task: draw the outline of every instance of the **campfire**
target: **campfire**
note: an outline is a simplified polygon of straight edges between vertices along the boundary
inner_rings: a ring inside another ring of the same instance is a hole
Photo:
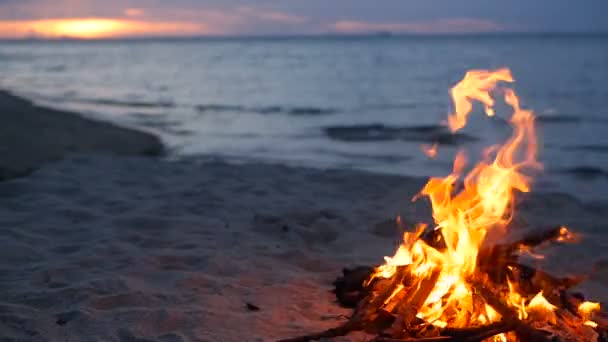
[[[571,292],[571,288],[580,283],[585,277],[556,277],[520,262],[520,255],[536,253],[538,246],[573,242],[576,236],[566,227],[554,227],[533,232],[516,241],[506,243],[508,230],[514,214],[514,194],[530,191],[530,174],[543,167],[536,159],[536,138],[533,111],[522,108],[515,92],[509,85],[514,81],[509,69],[500,69],[493,71],[470,71],[451,91],[455,109],[446,122],[451,131],[455,132],[465,127],[475,102],[481,102],[488,116],[494,116],[495,99],[499,97],[513,110],[509,121],[513,129],[512,135],[504,144],[487,148],[480,162],[468,169],[465,153],[458,153],[453,164],[453,172],[445,178],[431,178],[417,197],[428,197],[432,206],[434,225],[419,224],[413,231],[405,233],[401,244],[393,256],[385,258],[385,263],[378,267],[360,267],[346,271],[335,283],[338,302],[356,309],[346,324],[329,330],[284,341],[307,341],[340,336],[359,330],[376,336],[374,341],[496,341],[607,341],[608,324],[597,303],[586,301],[581,294]],[[436,155],[435,147],[430,155]]]

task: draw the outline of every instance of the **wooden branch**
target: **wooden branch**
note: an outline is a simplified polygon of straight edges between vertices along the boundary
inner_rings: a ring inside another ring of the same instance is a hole
[[[465,341],[475,342],[482,341],[486,339],[494,336],[512,331],[518,327],[522,323],[518,320],[503,320],[492,329],[489,329],[485,331],[482,331],[474,335],[466,336],[464,340]]]
[[[463,342],[463,340],[459,340],[452,337],[442,336],[437,337],[415,338],[407,338],[403,339],[393,338],[377,338],[369,342],[459,342],[457,341]]]
[[[529,266],[517,263],[507,263],[509,278],[515,280],[522,292],[528,295],[534,295],[542,291],[544,296],[555,305],[565,305],[565,298],[563,298],[565,291],[579,284],[587,278],[583,276],[558,278],[547,273]]]
[[[488,261],[494,263],[499,260],[516,260],[518,252],[535,248],[545,243],[552,242],[565,242],[572,239],[572,234],[564,226],[558,226],[538,231],[534,230],[526,235],[521,239],[514,242],[487,247],[480,250],[478,260],[482,261]]]
[[[475,328],[464,328],[460,329],[456,328],[447,328],[442,330],[445,335],[436,337],[418,338],[406,338],[402,339],[388,338],[378,338],[371,341],[376,342],[445,342],[477,342],[500,334],[509,332],[515,330],[520,323],[519,321],[512,321],[505,320],[488,325]]]
[[[416,315],[434,288],[442,271],[438,270],[434,270],[426,277],[421,279],[414,290],[410,291],[397,307],[397,317],[392,327],[393,333],[398,335],[410,325],[416,317]]]
[[[383,305],[386,300],[392,295],[399,285],[403,285],[404,281],[408,277],[410,276],[410,266],[403,266],[399,267],[391,278],[392,279],[385,281],[389,284],[382,289],[383,282],[379,281],[371,292],[380,292],[375,296],[368,296],[369,298],[366,302],[362,303],[362,307],[360,311],[364,310],[368,310],[375,311],[380,309]]]
[[[370,288],[365,286],[366,281],[371,277],[375,270],[375,268],[366,266],[358,266],[351,269],[346,268],[342,270],[343,276],[339,277],[333,282],[334,288],[333,292],[334,292],[339,303],[342,307],[355,308],[358,303],[370,293]]]
[[[495,310],[502,316],[503,320],[516,321],[518,320],[518,316],[516,312],[507,305],[500,297],[496,295],[488,288],[484,285],[480,283],[474,282],[473,285],[474,290],[482,296],[488,305],[489,305]]]
[[[569,240],[571,238],[571,234],[568,229],[562,226],[557,226],[542,230],[538,232],[534,231],[525,236],[522,239],[508,245],[510,254],[522,249],[529,248],[533,248],[538,246],[546,242],[560,242]]]
[[[447,248],[442,232],[442,229],[427,228],[427,230],[422,234],[421,238],[427,245],[441,251]]]
[[[547,332],[542,330],[537,329],[525,324],[520,324],[515,330],[517,336],[520,341],[533,342],[554,342],[553,338],[553,334]]]
[[[454,337],[461,338],[468,338],[472,337],[485,336],[489,337],[513,330],[518,322],[510,320],[501,320],[501,321],[478,327],[468,328],[451,328],[449,327],[441,329],[441,335]]]
[[[288,339],[280,340],[276,342],[307,342],[314,341],[327,338],[331,338],[335,337],[344,336],[353,331],[361,330],[362,326],[361,322],[358,322],[351,320],[340,326],[323,331],[318,333],[310,334]]]

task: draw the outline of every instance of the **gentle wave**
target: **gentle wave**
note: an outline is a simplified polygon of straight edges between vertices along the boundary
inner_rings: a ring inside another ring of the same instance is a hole
[[[599,153],[608,153],[608,145],[580,145],[576,146],[568,146],[561,147],[559,148],[569,150],[576,151],[583,151]]]
[[[541,123],[565,124],[572,123],[578,123],[582,121],[582,118],[577,116],[565,115],[540,115],[536,117],[536,120]]]
[[[369,124],[370,125],[335,126],[325,127],[324,130],[327,136],[332,139],[349,142],[380,141],[388,141],[397,140],[417,142],[437,143],[447,145],[456,145],[479,140],[475,137],[462,133],[451,133],[446,127],[437,125],[403,126],[399,127],[380,124]]]
[[[306,115],[326,115],[335,113],[338,111],[334,109],[315,107],[289,107],[275,106],[255,107],[251,107],[236,105],[228,105],[209,104],[205,105],[198,105],[194,107],[199,113],[240,112],[249,112],[261,114],[273,114]]]
[[[44,70],[44,71],[49,72],[58,72],[56,73],[64,72],[67,68],[67,66],[63,64],[59,64],[61,65],[55,65],[46,67]]]
[[[128,101],[109,99],[70,99],[70,101],[91,104],[110,106],[114,106],[134,108],[172,108],[176,107],[175,103],[170,101],[157,101],[159,102],[151,101]]]
[[[586,117],[570,115],[540,115],[536,117],[537,121],[542,124],[567,124],[588,122],[608,124],[608,120],[603,118],[597,117]]]
[[[580,166],[576,167],[563,169],[558,171],[559,173],[568,174],[576,177],[580,179],[589,180],[594,180],[598,178],[608,178],[608,171],[598,167],[590,166]]]
[[[77,91],[69,91],[60,95],[52,96],[40,94],[32,94],[32,98],[40,100],[50,102],[82,104],[131,108],[175,108],[176,104],[171,101],[138,101],[122,100],[102,98],[84,98],[76,97]]]
[[[314,152],[321,154],[331,156],[335,156],[344,158],[349,159],[365,160],[378,161],[389,163],[395,163],[407,161],[414,159],[410,156],[403,156],[383,154],[369,154],[350,152],[337,151],[324,149],[318,149]]]
[[[195,134],[194,131],[182,128],[182,122],[178,120],[173,119],[169,119],[168,115],[152,115],[141,113],[129,113],[128,116],[134,120],[137,124],[142,127],[151,129],[154,131],[160,132],[176,136],[186,136]]]

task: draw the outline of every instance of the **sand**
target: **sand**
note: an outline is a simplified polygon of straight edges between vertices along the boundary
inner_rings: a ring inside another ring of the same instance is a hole
[[[4,179],[27,174],[47,162],[60,159],[68,153],[83,152],[108,153],[127,155],[146,155],[155,156],[163,153],[163,146],[160,140],[153,135],[103,122],[85,118],[74,113],[50,109],[37,106],[27,100],[14,96],[7,92],[0,90],[0,112],[2,116],[2,123],[0,127],[0,179]]]
[[[331,282],[345,265],[379,263],[383,255],[392,253],[399,235],[389,219],[400,213],[408,223],[428,219],[425,203],[410,204],[408,200],[422,184],[422,180],[342,171],[321,171],[259,164],[235,165],[189,161],[171,162],[143,158],[75,156],[47,166],[26,177],[0,184],[0,216],[2,220],[2,246],[0,253],[0,330],[4,336],[33,341],[111,341],[268,341],[329,327],[342,320],[348,311],[337,306],[330,292]],[[608,242],[605,234],[600,230],[606,223],[602,210],[592,209],[566,196],[547,195],[532,198],[522,204],[521,226],[561,222],[575,225],[589,235],[579,246],[570,248],[568,257],[554,252],[554,265],[571,270],[589,270],[606,264],[601,255]],[[607,295],[602,277],[595,277],[585,290],[595,295]],[[246,309],[247,302],[262,309],[256,312]]]
[[[0,182],[0,341],[269,341],[327,328],[342,322],[349,311],[339,307],[329,289],[343,266],[376,264],[394,251],[401,234],[391,221],[400,214],[407,224],[429,220],[429,207],[424,201],[413,203],[409,201],[426,180],[341,170],[317,170],[253,163],[237,165],[191,159],[176,161],[139,157],[79,153],[42,166],[25,177]],[[585,234],[579,244],[546,251],[546,268],[553,271],[593,274],[582,290],[592,298],[608,302],[608,257],[603,255],[608,245],[606,204],[584,203],[564,194],[539,194],[525,197],[519,202],[513,233],[555,224],[566,224]],[[362,341],[365,336],[353,335],[342,341]],[[260,308],[253,312],[247,304]]]

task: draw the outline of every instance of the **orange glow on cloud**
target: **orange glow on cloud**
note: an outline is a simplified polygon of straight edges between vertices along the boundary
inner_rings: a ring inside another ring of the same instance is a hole
[[[121,37],[154,36],[154,35],[171,36],[197,35],[212,33],[208,26],[202,23],[178,22],[164,22],[98,18],[75,18],[73,19],[55,19],[12,21],[0,21],[0,38],[25,38],[29,37],[44,38],[63,38],[96,39]]]
[[[238,14],[263,20],[276,22],[290,24],[302,24],[308,22],[309,18],[302,16],[290,14],[283,12],[264,10],[257,9],[252,7],[242,6],[235,9]]]
[[[424,22],[416,22],[378,23],[362,21],[354,21],[346,20],[336,22],[333,26],[334,30],[341,33],[365,33],[377,31],[385,31],[401,33],[461,33],[490,32],[504,30],[505,27],[493,21],[483,19],[467,18],[459,18],[457,19],[448,19]]]
[[[143,15],[144,14],[144,10],[139,8],[128,8],[124,10],[124,14],[129,17],[138,17]]]

